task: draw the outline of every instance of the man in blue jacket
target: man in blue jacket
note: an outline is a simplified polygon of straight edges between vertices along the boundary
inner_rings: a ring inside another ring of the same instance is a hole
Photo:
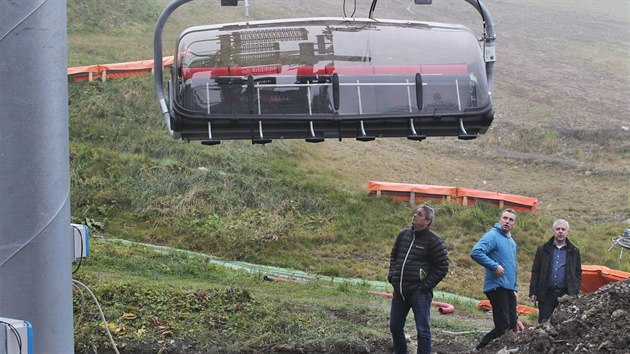
[[[517,303],[517,246],[512,237],[511,231],[516,223],[517,213],[512,209],[503,209],[499,221],[488,231],[482,237],[473,247],[470,254],[471,258],[485,268],[483,291],[491,303],[494,326],[494,329],[485,335],[475,349],[481,349],[494,339],[499,337],[516,326],[518,320],[516,311]]]
[[[406,318],[410,310],[413,310],[417,333],[418,343],[417,354],[431,354],[432,342],[429,324],[430,314],[430,307],[433,295],[433,288],[444,278],[448,271],[448,260],[447,249],[441,238],[429,228],[434,219],[434,210],[426,205],[420,205],[412,217],[412,226],[401,231],[397,236],[390,255],[390,264],[388,276],[388,280],[394,288],[390,314],[390,329],[392,336],[395,354],[407,354],[407,345],[404,330]]]

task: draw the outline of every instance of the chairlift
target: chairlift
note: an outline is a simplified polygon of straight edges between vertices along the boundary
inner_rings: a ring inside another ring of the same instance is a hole
[[[250,140],[256,144],[266,144],[275,139],[303,139],[308,142],[320,142],[330,138],[354,138],[363,142],[386,137],[406,137],[411,140],[422,140],[428,137],[450,136],[468,140],[486,132],[493,120],[492,90],[493,66],[495,61],[494,32],[491,17],[482,2],[477,0],[463,0],[474,6],[483,17],[483,38],[478,39],[470,29],[462,25],[402,20],[334,17],[252,21],[191,27],[183,31],[178,39],[166,96],[162,73],[162,30],[167,19],[176,8],[191,0],[174,0],[164,9],[157,22],[154,41],[155,79],[157,96],[168,132],[175,139],[198,140],[207,145],[217,144],[224,140]],[[237,1],[222,1],[222,5],[234,5]],[[430,3],[430,0],[415,0],[416,3]]]

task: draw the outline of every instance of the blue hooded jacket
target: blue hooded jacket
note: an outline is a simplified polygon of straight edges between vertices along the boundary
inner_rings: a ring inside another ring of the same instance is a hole
[[[501,230],[499,223],[496,223],[492,228],[485,233],[473,247],[470,253],[472,259],[485,268],[485,272],[483,292],[486,293],[500,287],[510,290],[518,291],[517,280],[517,246],[515,241]],[[500,264],[506,271],[502,277],[497,276],[494,272]]]

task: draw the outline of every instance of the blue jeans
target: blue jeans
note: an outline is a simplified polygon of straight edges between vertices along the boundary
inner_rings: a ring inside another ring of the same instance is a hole
[[[392,336],[394,348],[394,354],[407,354],[407,345],[404,330],[406,319],[410,309],[413,310],[418,339],[418,354],[431,354],[432,344],[429,322],[430,318],[430,307],[433,295],[432,291],[423,291],[417,290],[410,296],[403,298],[398,292],[394,291],[394,295],[392,301],[390,315],[390,329]]]

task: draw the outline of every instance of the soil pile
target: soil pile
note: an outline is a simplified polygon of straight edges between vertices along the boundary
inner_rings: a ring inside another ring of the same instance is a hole
[[[630,353],[630,278],[622,281],[608,284],[602,287],[595,292],[581,296],[577,299],[566,296],[560,299],[560,304],[549,321],[518,333],[509,333],[491,343],[479,353]]]

